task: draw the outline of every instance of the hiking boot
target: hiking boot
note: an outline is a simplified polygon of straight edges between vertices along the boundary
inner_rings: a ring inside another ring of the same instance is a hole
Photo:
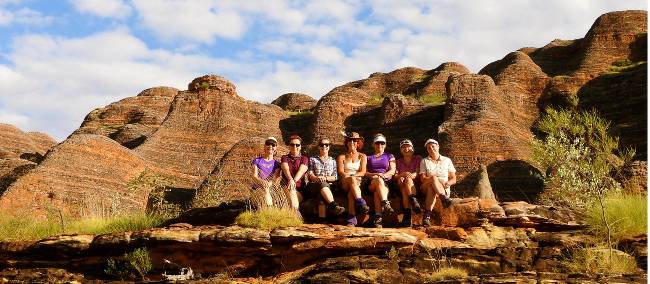
[[[336,216],[343,214],[345,212],[345,208],[341,206],[340,206],[335,202],[333,202],[328,205],[328,212],[333,215]]]
[[[355,227],[357,224],[357,220],[356,216],[350,215],[349,215],[346,221],[346,226],[353,227]]]
[[[383,201],[382,202],[382,214],[393,214],[395,213],[394,209],[390,206],[390,201],[386,200],[385,200]]]
[[[406,212],[403,214],[403,218],[400,224],[401,227],[411,227],[412,222],[411,221],[411,212]]]
[[[431,225],[431,211],[425,211],[423,215],[422,224],[422,226],[427,227]]]
[[[382,224],[383,221],[381,216],[375,216],[373,223],[374,223],[375,228],[377,228],[381,229],[383,227]]]
[[[369,213],[370,209],[367,205],[365,200],[361,198],[355,201],[357,209],[357,214],[364,215]]]
[[[451,198],[447,197],[446,198],[442,198],[441,200],[442,202],[443,208],[447,208],[451,206],[453,202]]]
[[[417,214],[423,213],[420,205],[415,195],[414,195],[410,197],[410,199],[411,209]]]

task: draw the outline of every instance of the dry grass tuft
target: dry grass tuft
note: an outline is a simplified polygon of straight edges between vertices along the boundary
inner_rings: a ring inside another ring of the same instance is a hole
[[[263,229],[272,229],[282,227],[301,226],[303,222],[293,209],[283,208],[268,207],[255,211],[249,211],[242,213],[236,218],[235,223],[236,224],[247,227],[251,227]]]

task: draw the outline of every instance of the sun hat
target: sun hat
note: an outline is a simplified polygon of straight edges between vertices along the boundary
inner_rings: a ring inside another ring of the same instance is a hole
[[[379,142],[383,142],[386,143],[386,139],[384,135],[382,134],[376,134],[373,139],[373,143]]]
[[[401,141],[399,145],[400,145],[401,148],[404,145],[409,145],[413,147],[413,146],[412,142],[408,139],[405,139]]]
[[[346,139],[357,139],[364,140],[364,138],[360,136],[360,134],[356,132],[351,132],[347,133],[342,131],[343,132],[341,132]]]
[[[429,139],[425,142],[424,146],[426,147],[429,143],[433,143],[437,145],[439,145],[438,141],[437,141],[433,139]]]
[[[271,142],[272,142],[277,145],[278,142],[276,138],[272,136],[269,136],[265,141],[265,143],[270,141]]]

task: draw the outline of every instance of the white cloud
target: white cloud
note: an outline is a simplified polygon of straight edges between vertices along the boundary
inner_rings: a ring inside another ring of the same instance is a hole
[[[27,35],[14,39],[13,50],[6,56],[11,65],[0,65],[0,94],[12,94],[0,96],[0,121],[18,123],[25,131],[44,131],[61,140],[79,126],[84,116],[94,108],[101,107],[125,97],[133,96],[146,88],[163,85],[184,89],[193,78],[208,73],[222,74],[228,72],[236,73],[252,67],[243,64],[236,66],[228,60],[217,59],[199,55],[188,55],[150,48],[123,28],[80,38],[60,38],[44,35]]]
[[[52,22],[54,18],[51,16],[45,16],[41,13],[28,8],[21,8],[16,10],[9,9],[5,7],[4,8],[2,3],[0,3],[0,27],[5,26],[9,26],[13,24],[29,25],[40,26],[46,25]]]
[[[131,7],[122,0],[69,0],[78,11],[91,14],[102,17],[113,18],[125,18],[131,14]]]
[[[134,6],[137,10],[142,21],[143,26],[161,38],[168,41],[180,39],[185,41],[206,43],[210,44],[218,37],[230,39],[237,39],[241,37],[246,30],[246,24],[244,20],[238,12],[228,9],[223,9],[218,5],[218,1],[202,0],[185,1],[179,0],[133,0]]]

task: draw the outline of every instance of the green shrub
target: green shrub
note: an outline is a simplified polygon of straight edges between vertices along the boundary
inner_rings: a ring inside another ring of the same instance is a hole
[[[280,227],[285,227],[298,226],[302,225],[302,219],[296,214],[295,210],[288,208],[267,207],[256,211],[247,211],[240,214],[235,220],[235,224],[247,227],[251,227],[263,229],[272,229]]]
[[[639,235],[647,232],[647,195],[618,194],[610,194],[604,200],[606,218],[610,223],[612,237],[617,240],[622,237]],[[587,209],[586,219],[587,223],[595,234],[603,239],[607,238],[607,229],[602,217],[602,213],[598,204],[593,204]]]
[[[447,98],[445,94],[433,93],[434,94],[420,96],[419,95],[418,100],[426,105],[432,106],[441,105],[445,104]]]
[[[142,279],[153,269],[148,250],[145,248],[136,248],[133,252],[124,254],[123,260],[107,259],[107,268],[103,271],[108,275],[121,279],[132,279],[138,277]]]
[[[464,278],[468,276],[468,274],[465,270],[460,268],[447,267],[445,268],[441,268],[435,271],[428,277],[425,279],[429,282],[434,282],[448,280],[455,280]]]
[[[643,61],[633,62],[628,59],[622,59],[624,60],[619,60],[614,62],[611,67],[610,65],[606,74],[615,74],[628,71],[640,65],[645,64],[646,64],[646,61]]]
[[[637,271],[637,265],[634,258],[617,250],[613,252],[605,246],[595,246],[597,247],[577,248],[572,250],[568,253],[568,257],[563,260],[563,262],[571,273],[585,273],[592,274],[596,273],[611,274],[631,273]]]
[[[532,161],[542,170],[546,189],[540,197],[540,202],[558,205],[565,205],[580,210],[585,210],[593,198],[601,197],[609,191],[620,191],[621,185],[613,179],[613,173],[619,170],[625,162],[629,161],[635,155],[633,150],[622,151],[618,149],[619,137],[613,137],[608,133],[609,123],[594,112],[587,112],[577,113],[570,110],[560,110],[548,109],[546,115],[541,118],[537,125],[538,130],[544,133],[545,137],[533,141]]]
[[[304,111],[286,111],[287,115],[290,117],[306,117],[311,116],[314,114],[313,111],[306,110]]]
[[[373,94],[375,95],[371,95],[367,102],[368,105],[376,106],[377,105],[381,105],[385,97],[380,94]]]

